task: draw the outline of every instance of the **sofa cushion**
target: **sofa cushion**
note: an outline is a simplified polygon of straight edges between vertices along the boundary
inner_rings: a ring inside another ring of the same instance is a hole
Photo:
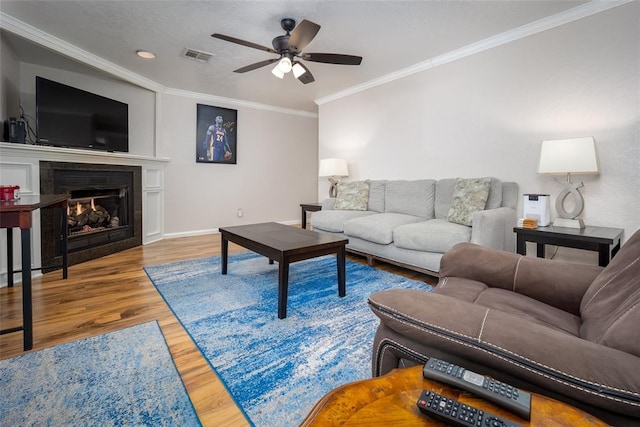
[[[369,180],[369,194],[368,209],[369,211],[384,212],[385,208],[385,187],[387,181],[383,180]]]
[[[640,340],[638,336],[637,328],[640,323],[640,230],[637,230],[632,236],[621,248],[605,269],[596,278],[585,293],[580,307],[582,320],[581,335],[584,339],[629,353],[640,356]]]
[[[437,181],[436,185],[435,208],[435,219],[446,219],[448,215],[450,208],[453,192],[457,178],[445,178]]]
[[[337,184],[337,195],[334,207],[335,210],[354,210],[363,211],[367,210],[369,195],[369,183],[365,181],[356,181],[352,182],[341,182]]]
[[[489,308],[512,314],[538,324],[552,328],[575,336],[579,336],[581,321],[579,317],[534,299],[505,289],[489,287],[485,284],[474,280],[456,277],[447,277],[441,281],[434,290],[435,293],[445,295]]]
[[[455,244],[463,242],[470,242],[472,228],[440,219],[431,219],[431,220],[399,226],[394,231],[393,241],[396,246],[400,248],[414,250],[440,253],[444,253],[451,249]]]
[[[485,209],[494,209],[498,208],[502,206],[502,198],[503,188],[502,181],[492,176],[489,193],[486,204]]]
[[[436,184],[435,213],[435,218],[440,219],[446,219],[450,209],[454,189],[457,179],[455,178],[440,179]],[[485,209],[495,209],[501,207],[503,204],[503,185],[502,181],[492,176],[490,190]]]
[[[311,218],[311,227],[315,230],[325,231],[339,233],[344,231],[344,224],[345,222],[355,218],[376,214],[377,212],[348,210],[323,210],[314,212]]]
[[[409,223],[423,221],[423,218],[403,214],[386,212],[353,219],[344,223],[344,231],[345,235],[365,240],[379,244],[389,244],[393,242],[393,232],[396,227]]]
[[[385,212],[391,212],[421,217],[424,219],[430,219],[434,217],[435,187],[436,181],[428,179],[426,180],[420,180],[408,181],[398,180],[388,181],[385,186]]]
[[[491,182],[491,178],[485,178],[465,179],[459,178],[456,182],[450,208],[447,219],[452,222],[469,226],[472,226],[473,212],[485,209],[489,193]]]

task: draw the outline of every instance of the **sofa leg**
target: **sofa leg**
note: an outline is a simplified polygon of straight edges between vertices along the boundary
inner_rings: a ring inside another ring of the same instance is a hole
[[[371,267],[374,267],[375,265],[375,258],[373,256],[367,255],[366,260],[367,258],[367,265]]]

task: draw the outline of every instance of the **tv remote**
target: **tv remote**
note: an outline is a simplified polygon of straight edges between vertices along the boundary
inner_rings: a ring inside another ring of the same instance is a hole
[[[442,382],[452,386],[475,394],[493,403],[506,409],[527,420],[530,420],[531,404],[531,395],[527,392],[490,378],[465,369],[459,366],[434,358],[430,358],[425,365],[423,371],[424,378],[430,379]]]
[[[428,416],[452,426],[477,427],[523,427],[519,424],[487,412],[469,405],[464,404],[454,399],[448,398],[429,390],[423,390],[417,402],[417,406],[421,412]]]

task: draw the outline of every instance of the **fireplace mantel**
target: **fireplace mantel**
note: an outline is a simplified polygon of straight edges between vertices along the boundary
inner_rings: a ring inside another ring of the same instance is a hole
[[[142,172],[142,243],[145,244],[164,239],[164,167],[171,159],[149,156],[144,156],[127,153],[118,153],[13,143],[0,142],[0,185],[19,185],[21,193],[27,195],[31,194],[35,195],[40,194],[40,169],[39,164],[41,160],[45,161],[136,166],[141,166]],[[35,211],[34,216],[34,226],[32,230],[32,257],[33,267],[41,266],[40,225],[39,211]],[[0,257],[0,286],[6,285],[6,257]],[[6,237],[3,232],[0,236],[0,247],[6,247]],[[16,265],[14,270],[19,270],[22,266]],[[19,239],[13,239],[17,246]]]
[[[80,157],[87,163],[99,163],[107,161],[107,163],[114,163],[111,161],[116,159],[125,163],[130,162],[141,162],[166,163],[171,160],[168,158],[156,157],[136,155],[128,153],[110,152],[95,150],[88,150],[48,146],[43,145],[21,144],[4,142],[0,142],[0,156],[22,153],[26,155],[30,153],[37,157],[44,155],[47,156],[62,156],[69,161],[74,161],[69,159]]]

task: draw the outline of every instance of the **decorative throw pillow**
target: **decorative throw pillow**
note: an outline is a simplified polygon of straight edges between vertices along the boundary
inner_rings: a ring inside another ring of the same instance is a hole
[[[448,221],[464,225],[471,226],[472,224],[473,213],[476,211],[484,210],[487,202],[491,184],[491,177],[468,179],[457,178],[452,197],[450,208],[447,217]]]
[[[365,181],[356,181],[352,182],[341,182],[337,184],[337,195],[334,207],[335,210],[367,210],[369,195],[369,183]]]

